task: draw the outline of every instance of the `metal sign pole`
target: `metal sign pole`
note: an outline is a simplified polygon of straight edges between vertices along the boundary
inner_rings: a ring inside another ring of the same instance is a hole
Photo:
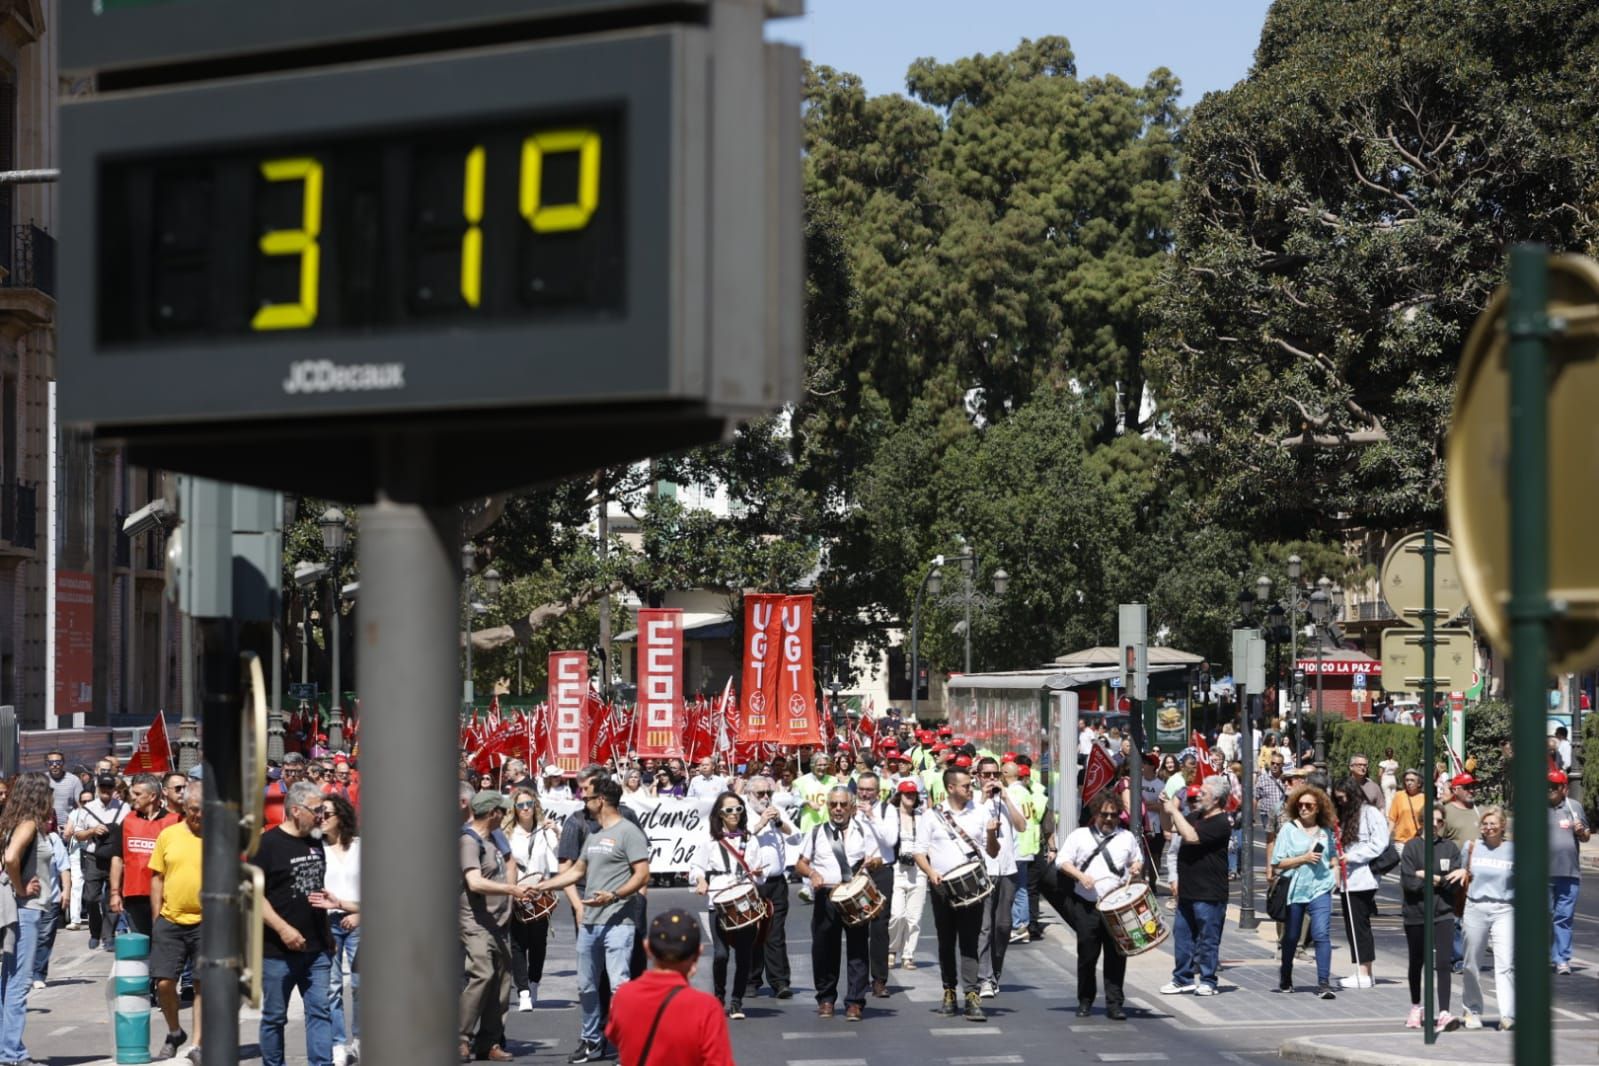
[[[1511,594],[1508,609],[1512,637],[1513,729],[1512,734],[1515,823],[1514,904],[1514,951],[1518,980],[1514,1047],[1516,1063],[1531,1064],[1552,1062],[1550,995],[1549,849],[1545,747],[1545,691],[1548,662],[1549,469],[1547,348],[1551,325],[1548,314],[1549,270],[1547,249],[1540,245],[1518,245],[1511,250],[1509,264],[1510,295],[1506,322],[1509,341],[1509,485]]]
[[[1423,708],[1424,728],[1422,765],[1424,786],[1423,939],[1423,1024],[1424,1042],[1429,1045],[1436,1043],[1435,1020],[1435,978],[1434,879],[1435,873],[1433,811],[1436,791],[1432,784],[1435,722],[1433,707],[1435,696],[1435,564],[1437,552],[1434,532],[1428,529],[1421,552],[1424,570],[1423,599]]]
[[[417,861],[417,856],[455,856],[459,831],[456,797],[457,716],[447,711],[459,698],[456,611],[459,584],[459,512],[403,502],[407,494],[395,480],[388,495],[362,511],[360,543],[364,624],[360,627],[359,683],[369,709],[362,731],[364,865],[361,873],[363,912],[363,1058],[374,1063],[455,1062],[462,955],[455,914],[460,874],[453,861]],[[427,465],[427,454],[403,455],[390,451],[389,474]]]

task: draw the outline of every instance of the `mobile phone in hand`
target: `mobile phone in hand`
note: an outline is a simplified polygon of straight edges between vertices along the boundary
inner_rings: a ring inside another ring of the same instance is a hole
[[[1319,842],[1314,846],[1313,850],[1315,854],[1320,855],[1325,851],[1325,845],[1323,842]]]

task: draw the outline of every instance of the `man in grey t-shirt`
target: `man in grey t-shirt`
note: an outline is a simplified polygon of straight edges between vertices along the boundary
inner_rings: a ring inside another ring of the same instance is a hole
[[[53,803],[58,829],[64,831],[68,816],[72,810],[78,806],[78,799],[85,786],[77,775],[66,773],[64,754],[59,751],[52,751],[46,754],[47,773],[51,783]]]
[[[1579,805],[1569,799],[1567,774],[1554,769],[1548,775],[1550,874],[1550,893],[1553,924],[1551,960],[1559,974],[1570,974],[1574,917],[1580,884],[1580,861],[1579,846],[1590,839],[1591,833]]]
[[[477,791],[470,801],[471,820],[463,827],[459,842],[458,864],[463,879],[459,905],[459,926],[466,962],[466,982],[460,997],[460,1056],[462,1060],[509,1061],[514,1057],[504,1049],[505,1036],[504,1023],[509,1006],[511,986],[511,957],[507,930],[513,900],[531,895],[531,890],[509,882],[504,857],[490,837],[511,800],[495,790]]]
[[[569,1063],[600,1061],[606,1058],[597,977],[602,968],[607,974],[613,992],[628,980],[634,933],[634,912],[630,900],[648,885],[651,848],[647,836],[620,813],[621,785],[610,777],[594,776],[580,782],[586,813],[597,821],[599,828],[587,834],[582,853],[565,871],[532,887],[542,892],[584,882],[583,915],[577,936],[577,963],[582,1023],[581,1044]]]

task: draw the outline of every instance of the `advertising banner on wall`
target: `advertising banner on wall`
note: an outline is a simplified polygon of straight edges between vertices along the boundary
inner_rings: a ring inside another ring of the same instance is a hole
[[[55,713],[63,717],[93,711],[93,694],[94,581],[91,574],[63,569],[56,572]]]

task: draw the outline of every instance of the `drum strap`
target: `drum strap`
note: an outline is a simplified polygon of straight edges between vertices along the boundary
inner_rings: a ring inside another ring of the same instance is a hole
[[[970,850],[972,859],[983,864],[986,870],[986,861],[983,854],[972,839],[955,821],[946,805],[939,805],[938,812],[943,820],[954,835],[958,836]]]
[[[754,875],[743,854],[733,847],[724,836],[719,842],[724,850],[724,860],[728,854],[735,858],[750,882],[754,883]],[[732,872],[729,867],[728,872]]]
[[[1103,858],[1110,871],[1120,880],[1124,875],[1123,869],[1119,868],[1104,849],[1110,840],[1114,838],[1114,833],[1097,839],[1095,851],[1098,856]]]
[[[847,858],[847,854],[844,844],[844,834],[837,831],[830,823],[827,827],[831,847],[840,871],[840,882],[847,880],[853,873]]]

